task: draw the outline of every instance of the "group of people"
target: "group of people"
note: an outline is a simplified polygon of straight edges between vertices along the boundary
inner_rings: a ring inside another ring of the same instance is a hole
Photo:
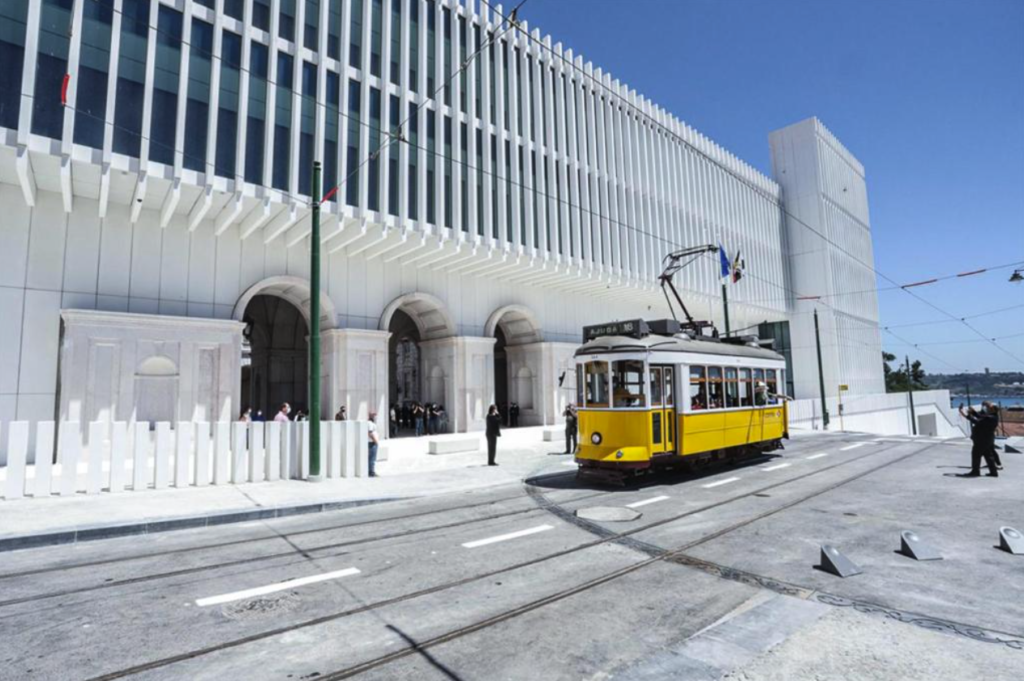
[[[987,476],[998,477],[998,470],[1002,469],[1002,463],[995,446],[995,437],[999,422],[999,412],[998,407],[994,402],[986,401],[982,403],[982,411],[977,411],[971,406],[966,412],[962,404],[959,408],[959,413],[971,423],[972,454],[971,469],[969,473],[963,474],[963,477],[979,477],[981,460],[984,459],[988,468]]]
[[[308,412],[302,409],[296,410],[292,415],[292,409],[290,404],[286,402],[281,404],[278,411],[271,420],[278,422],[285,421],[308,421]],[[264,422],[268,420],[261,409],[254,410],[248,407],[241,412],[239,420],[246,423],[255,422]]]
[[[503,415],[502,424],[508,427],[519,427],[520,408],[517,402],[511,402],[509,403],[503,403],[497,406],[498,412],[499,414]]]
[[[446,411],[442,405],[435,403],[405,402],[400,405],[392,404],[390,408],[390,435],[395,438],[400,428],[414,430],[416,436],[431,435],[447,432],[448,428],[448,419]]]

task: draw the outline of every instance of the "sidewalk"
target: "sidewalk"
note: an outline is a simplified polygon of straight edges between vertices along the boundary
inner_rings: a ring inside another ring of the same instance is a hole
[[[380,462],[377,468],[380,477],[335,479],[314,483],[298,480],[132,492],[0,501],[0,552],[22,548],[240,522],[307,513],[316,513],[360,505],[473,490],[516,483],[537,471],[572,471],[561,462],[571,461],[571,457],[551,455],[562,449],[561,443],[540,441],[540,428],[500,440],[497,467],[486,466],[486,451],[431,456],[423,453],[420,466],[410,467],[407,458]]]

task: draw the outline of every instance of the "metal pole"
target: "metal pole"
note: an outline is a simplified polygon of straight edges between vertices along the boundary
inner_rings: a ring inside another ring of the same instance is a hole
[[[822,417],[823,429],[827,430],[829,423],[829,416],[827,408],[823,370],[823,366],[820,342],[820,335],[817,309],[815,307],[814,314],[814,318],[815,336],[819,377],[820,396],[822,409]]]
[[[908,385],[908,392],[912,431],[912,435],[917,435],[917,431],[915,411],[913,396],[913,382],[911,372],[911,366],[909,360],[909,356],[905,356]]]
[[[321,166],[320,162],[314,162],[312,181],[312,212],[310,277],[311,281],[309,363],[309,427],[310,481],[321,481],[320,440],[321,411],[320,396],[321,390],[320,307],[319,302],[320,288],[320,184]]]
[[[727,287],[726,283],[722,283],[722,292],[724,311],[724,315],[725,335],[730,336],[730,325],[727,292]]]

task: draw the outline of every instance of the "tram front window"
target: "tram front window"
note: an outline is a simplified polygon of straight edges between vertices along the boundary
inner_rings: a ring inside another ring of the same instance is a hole
[[[604,408],[609,407],[608,383],[608,363],[603,361],[592,361],[585,364],[585,403],[587,407]]]
[[[646,407],[646,401],[644,387],[644,362],[640,360],[617,360],[612,363],[613,388],[614,408]]]

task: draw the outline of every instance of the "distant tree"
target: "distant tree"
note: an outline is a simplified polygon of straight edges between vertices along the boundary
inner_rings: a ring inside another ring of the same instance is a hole
[[[897,356],[884,350],[882,354],[884,374],[887,392],[907,392],[911,384],[914,390],[924,390],[928,388],[926,381],[926,374],[920,361],[916,360],[911,364],[909,382],[905,365],[899,363],[894,370],[889,363],[897,361]]]

